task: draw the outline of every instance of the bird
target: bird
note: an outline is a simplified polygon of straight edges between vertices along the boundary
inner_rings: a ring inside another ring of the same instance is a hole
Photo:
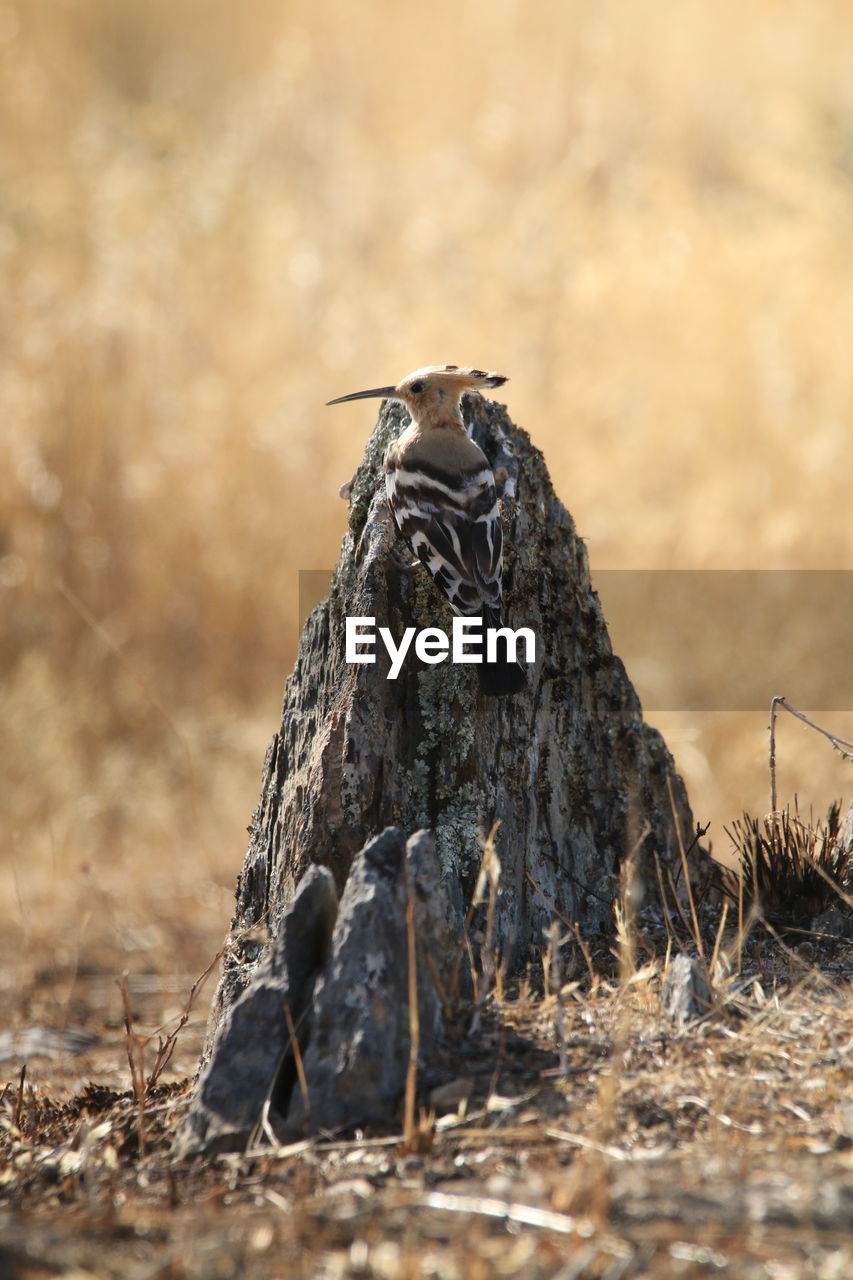
[[[387,499],[399,532],[458,616],[481,619],[484,631],[504,626],[502,610],[503,539],[495,476],[485,454],[469,435],[461,413],[461,398],[466,392],[495,389],[509,379],[493,372],[451,365],[421,367],[394,385],[356,392],[329,400],[328,406],[371,397],[400,401],[410,413],[411,423],[387,448],[383,463]],[[476,666],[482,693],[493,696],[516,694],[527,685],[523,666],[498,648],[495,661],[484,659]]]

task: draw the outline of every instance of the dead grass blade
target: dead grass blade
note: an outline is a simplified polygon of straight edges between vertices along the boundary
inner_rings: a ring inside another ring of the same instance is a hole
[[[570,1216],[517,1203],[490,1198],[450,1194],[441,1192],[432,1192],[416,1200],[420,1206],[442,1211],[484,1216],[532,1227],[537,1227],[565,1234],[575,1234],[578,1228],[577,1220]]]
[[[674,798],[671,775],[667,774],[666,783],[677,840],[685,886],[691,916],[693,939],[700,957],[705,960],[703,940],[693,895],[686,853]]]
[[[306,1138],[309,1132],[311,1108],[307,1079],[297,1033],[289,1003],[284,1002],[284,1013],[289,1035],[289,1048],[293,1055],[299,1085],[302,1096],[305,1116],[304,1123]]]
[[[118,983],[122,998],[126,1036],[125,1044],[127,1057],[130,1070],[132,1090],[137,1107],[137,1133],[140,1156],[144,1156],[146,1152],[145,1125],[145,1110],[146,1092],[144,1074],[144,1050],[147,1038],[136,1033],[133,1027],[133,1019],[128,992],[127,973],[124,973]]]
[[[214,956],[200,975],[192,984],[183,1009],[174,1028],[164,1037],[158,1033],[158,1044],[154,1064],[145,1084],[146,1093],[150,1094],[157,1084],[163,1072],[171,1061],[179,1034],[187,1024],[197,995],[202,986],[224,954],[223,947]]]

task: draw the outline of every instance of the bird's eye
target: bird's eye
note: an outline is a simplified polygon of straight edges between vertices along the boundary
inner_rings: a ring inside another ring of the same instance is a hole
[[[423,380],[417,380],[410,384],[409,390],[413,394],[419,394],[424,390],[425,384]]]

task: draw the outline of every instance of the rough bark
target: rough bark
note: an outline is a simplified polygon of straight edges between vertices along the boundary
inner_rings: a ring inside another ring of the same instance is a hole
[[[462,405],[473,434],[504,481],[505,591],[508,625],[533,627],[538,651],[526,693],[492,700],[480,695],[473,667],[447,663],[426,667],[410,653],[397,680],[386,679],[390,662],[379,644],[374,665],[345,663],[344,622],[348,615],[373,617],[398,639],[408,625],[451,627],[451,612],[421,568],[412,569],[388,510],[381,481],[381,456],[406,419],[401,406],[386,402],[352,486],[349,523],[329,596],[308,618],[285,694],[282,723],[266,754],[261,797],[238,886],[233,938],[211,1014],[210,1034],[248,982],[263,953],[261,929],[273,935],[305,869],[316,862],[330,867],[342,893],[355,855],[372,836],[389,826],[434,832],[438,867],[452,900],[452,915],[461,922],[480,864],[482,835],[500,821],[495,843],[503,874],[494,923],[494,941],[512,967],[519,968],[541,941],[553,909],[588,931],[608,924],[621,861],[636,849],[640,882],[653,883],[655,856],[675,870],[680,866],[675,815],[685,839],[693,826],[686,793],[661,736],[643,722],[641,707],[619,658],[613,654],[597,595],[591,590],[586,552],[568,513],[555,496],[542,456],[498,404],[471,395]]]

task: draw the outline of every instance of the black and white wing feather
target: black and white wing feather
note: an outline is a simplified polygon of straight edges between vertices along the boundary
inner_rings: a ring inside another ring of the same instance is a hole
[[[483,617],[487,626],[501,627],[502,569],[502,532],[494,476],[485,461],[468,471],[450,474],[421,460],[416,471],[401,465],[386,470],[386,489],[390,507],[400,531],[458,615]]]

